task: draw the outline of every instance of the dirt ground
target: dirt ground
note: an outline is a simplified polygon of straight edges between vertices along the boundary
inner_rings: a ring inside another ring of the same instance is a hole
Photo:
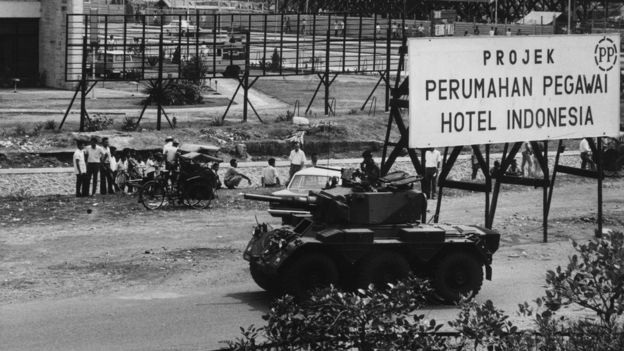
[[[250,277],[242,253],[256,220],[277,224],[266,212],[266,204],[244,200],[237,190],[224,190],[208,210],[190,210],[178,207],[157,211],[146,211],[133,196],[124,195],[100,196],[79,199],[63,196],[20,199],[2,199],[0,206],[0,304],[81,296],[93,296],[164,289],[200,289],[212,286],[233,284],[250,281]],[[507,249],[507,257],[495,256],[494,266],[513,260],[529,260],[548,261],[548,257],[557,256],[549,244],[536,246],[533,252],[512,249],[523,244],[542,242],[541,189],[515,187],[502,192],[494,227],[502,233],[502,247]],[[564,181],[556,187],[550,216],[549,237],[551,242],[573,239],[584,240],[592,237],[596,215],[595,203],[596,186],[593,181]],[[462,192],[452,194],[443,200],[441,222],[482,224],[483,195]],[[623,179],[606,179],[604,187],[604,205],[605,227],[624,230],[624,183]],[[550,268],[538,262],[545,269]]]

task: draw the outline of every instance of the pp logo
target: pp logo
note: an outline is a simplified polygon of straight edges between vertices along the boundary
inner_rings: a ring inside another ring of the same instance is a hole
[[[613,40],[609,38],[603,37],[598,43],[595,47],[594,56],[595,62],[599,69],[606,72],[611,70],[616,64],[619,56],[618,49],[616,45]]]

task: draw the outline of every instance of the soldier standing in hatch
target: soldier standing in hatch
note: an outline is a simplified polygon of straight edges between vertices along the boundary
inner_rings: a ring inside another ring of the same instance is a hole
[[[365,150],[362,155],[364,161],[360,165],[360,170],[364,173],[365,179],[370,185],[375,186],[377,185],[380,175],[380,169],[375,163],[373,159],[372,154],[370,150]]]

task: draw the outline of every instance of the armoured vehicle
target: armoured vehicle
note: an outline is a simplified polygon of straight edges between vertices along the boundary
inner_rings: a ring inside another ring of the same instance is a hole
[[[368,187],[336,187],[311,193],[306,199],[296,198],[285,199],[269,196],[245,194],[246,199],[287,202],[310,209],[310,215],[297,216],[286,225],[274,228],[266,224],[257,224],[243,257],[249,262],[252,277],[261,288],[277,294],[288,293],[302,299],[312,289],[331,285],[347,288],[365,288],[372,284],[379,287],[407,276],[410,272],[430,280],[437,297],[448,302],[453,302],[466,295],[475,295],[480,289],[484,278],[491,280],[492,255],[498,249],[500,233],[476,226],[458,225],[425,224],[426,200],[423,194],[411,189],[411,184],[418,178],[396,173],[380,179],[380,186],[375,189]]]

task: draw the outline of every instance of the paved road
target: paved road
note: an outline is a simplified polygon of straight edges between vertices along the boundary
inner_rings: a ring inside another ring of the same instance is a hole
[[[267,311],[271,298],[250,282],[241,284],[214,287],[205,291],[155,291],[137,294],[123,294],[93,298],[75,298],[62,300],[12,304],[0,307],[0,337],[4,350],[182,350],[215,349],[220,347],[219,341],[236,337],[240,326],[262,325],[261,315]],[[568,242],[557,242],[548,245],[532,244],[504,248],[497,254],[494,270],[494,280],[485,283],[478,300],[491,299],[498,306],[510,313],[515,312],[517,303],[537,298],[543,291],[545,267],[552,267],[565,261],[566,253],[571,251]],[[424,312],[437,320],[448,320],[457,314],[456,307],[430,306]],[[557,251],[557,257],[549,255]]]

